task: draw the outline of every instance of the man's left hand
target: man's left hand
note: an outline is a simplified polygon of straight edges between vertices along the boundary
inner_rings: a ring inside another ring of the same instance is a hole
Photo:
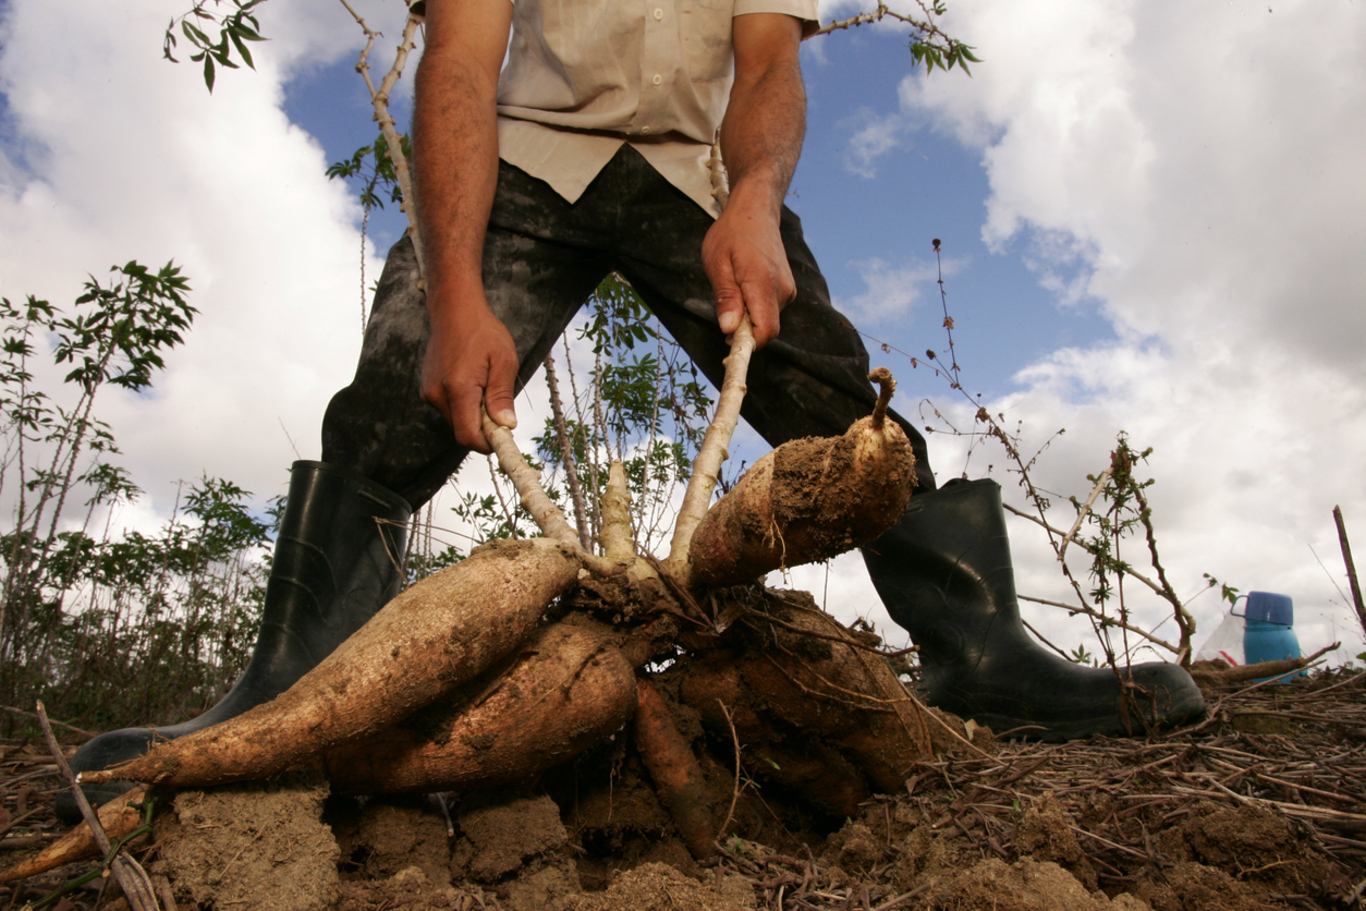
[[[721,330],[728,336],[738,328],[742,314],[748,312],[752,323],[757,347],[761,347],[778,335],[780,327],[779,311],[796,297],[796,287],[779,231],[777,218],[771,206],[763,203],[747,204],[744,199],[734,196],[705,237],[702,249],[703,265],[712,284]]]

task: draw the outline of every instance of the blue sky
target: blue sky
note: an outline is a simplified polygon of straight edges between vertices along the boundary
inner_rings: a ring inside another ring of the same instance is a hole
[[[1337,504],[1366,541],[1366,487],[1359,469],[1366,446],[1366,171],[1366,9],[1351,1],[1155,4],[1132,0],[950,0],[945,25],[984,58],[973,74],[911,74],[904,31],[874,26],[808,41],[803,61],[810,102],[807,144],[791,198],[838,302],[868,334],[911,353],[945,348],[930,239],[944,240],[945,281],[965,387],[1021,434],[1026,453],[1049,443],[1034,472],[1046,490],[1084,497],[1120,431],[1151,447],[1155,519],[1166,567],[1183,596],[1198,594],[1206,571],[1238,587],[1291,593],[1307,649],[1342,638],[1355,655],[1362,639],[1347,608],[1331,508]],[[317,421],[330,394],[348,381],[359,344],[359,211],[347,188],[323,178],[323,168],[373,137],[365,93],[353,70],[360,34],[339,4],[266,3],[257,72],[224,73],[210,98],[195,67],[160,60],[161,30],[186,0],[121,0],[70,8],[43,0],[8,0],[0,10],[0,295],[71,300],[85,275],[134,257],[156,265],[174,257],[192,279],[198,326],[150,395],[100,400],[146,497],[115,520],[148,527],[170,515],[178,478],[226,476],[265,499],[283,488],[288,462],[317,455]],[[857,558],[790,576],[843,615],[879,612]],[[930,440],[937,473],[996,476],[1013,505],[1024,502],[999,450],[938,432]],[[1020,589],[1046,599],[1066,597],[1047,544],[1029,523],[1011,519]],[[899,408],[918,413],[926,396],[959,427],[971,427],[971,407],[932,376],[873,350],[902,380]],[[358,8],[386,33],[375,54],[382,67],[402,26],[399,0],[360,0]],[[1028,606],[1030,620],[1068,646],[1090,634],[1054,610]],[[365,270],[372,281],[397,227],[393,212],[373,225]],[[1193,601],[1204,631],[1218,622],[1218,606],[1208,594]],[[1136,591],[1132,608],[1153,625],[1162,606]],[[837,0],[821,17],[856,13],[857,3]]]

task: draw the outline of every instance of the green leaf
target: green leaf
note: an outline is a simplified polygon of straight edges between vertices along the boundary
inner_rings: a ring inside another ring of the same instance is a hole
[[[201,47],[207,47],[213,44],[206,34],[187,20],[182,20],[182,31],[187,38],[193,43]]]
[[[248,67],[254,69],[254,64],[250,53],[236,31],[229,31],[229,37]]]
[[[213,92],[215,77],[215,72],[212,54],[204,53],[204,77],[206,85],[210,93]]]

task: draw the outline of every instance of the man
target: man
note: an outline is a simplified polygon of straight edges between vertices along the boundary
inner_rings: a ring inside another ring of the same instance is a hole
[[[285,689],[369,618],[399,583],[390,555],[402,551],[402,522],[441,487],[469,451],[488,452],[479,409],[507,428],[515,426],[514,393],[528,380],[583,301],[611,269],[622,273],[708,377],[719,385],[728,334],[748,312],[759,346],[751,365],[743,416],[773,445],[801,436],[839,434],[873,406],[866,353],[856,331],[835,311],[797,219],[782,203],[802,145],[805,103],[798,58],[800,38],[815,25],[815,0],[655,0],[633,5],[587,0],[428,0],[425,52],[418,70],[414,131],[420,226],[426,255],[425,296],[407,239],[390,251],[355,380],[330,403],[323,425],[323,462],[296,463],[256,653],[234,691],[204,716],[173,728],[118,730],[89,742],[76,756],[76,768],[97,768],[139,754],[153,737],[175,737],[239,713]],[[918,486],[901,524],[864,550],[871,577],[891,615],[919,644],[923,687],[932,703],[995,728],[1057,739],[1187,722],[1204,712],[1199,691],[1181,668],[1158,663],[1131,668],[1137,699],[1126,703],[1116,673],[1079,667],[1046,652],[1026,636],[1018,613],[998,485],[988,480],[936,488],[922,436],[898,415],[916,452]],[[718,213],[704,162],[717,129],[732,187],[728,205]]]

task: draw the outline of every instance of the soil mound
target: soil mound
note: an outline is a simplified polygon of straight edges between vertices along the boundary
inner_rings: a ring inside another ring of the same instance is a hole
[[[1197,728],[1162,736],[1053,745],[992,742],[988,731],[959,726],[936,743],[935,755],[915,763],[898,794],[868,796],[846,817],[828,815],[807,796],[752,768],[759,757],[743,751],[737,775],[733,744],[683,712],[678,720],[706,775],[708,803],[724,833],[717,856],[697,861],[678,837],[625,730],[581,758],[517,788],[448,798],[368,799],[330,796],[321,782],[297,773],[268,782],[180,792],[133,851],[177,908],[376,911],[406,908],[499,911],[647,911],[658,909],[814,911],[1253,911],[1360,908],[1366,878],[1366,675],[1336,672],[1278,687],[1231,687],[1207,693],[1213,714]],[[58,828],[46,805],[58,785],[40,752],[27,743],[0,744],[5,836],[0,842],[0,861],[8,864],[45,843]],[[76,879],[88,866],[72,866],[0,889],[6,907],[21,907]],[[109,881],[97,878],[50,905],[64,910],[126,907]],[[1295,736],[1238,723],[1249,716],[1293,718]]]

